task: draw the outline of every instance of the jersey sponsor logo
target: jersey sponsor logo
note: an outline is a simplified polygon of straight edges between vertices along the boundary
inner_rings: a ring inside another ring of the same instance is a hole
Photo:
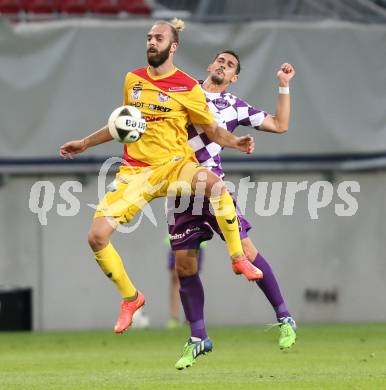
[[[184,231],[186,232],[181,233],[169,234],[169,238],[171,241],[175,240],[182,239],[191,234],[192,233],[196,232],[201,231],[200,227],[195,227],[193,228],[189,228]]]
[[[138,100],[140,98],[142,91],[143,87],[142,82],[139,82],[133,86],[132,91],[130,97],[134,100]]]
[[[144,102],[131,102],[129,103],[132,107],[133,106],[137,108],[143,108],[144,106]]]
[[[173,92],[187,91],[189,89],[188,86],[175,86],[173,87],[169,87],[168,91]]]
[[[166,119],[166,117],[160,116],[146,116],[144,117],[146,121],[147,122],[161,121]]]
[[[169,239],[171,240],[175,240],[180,239],[185,237],[185,233],[178,233],[171,235],[170,233],[169,235]]]
[[[230,104],[226,99],[220,97],[220,98],[213,100],[213,104],[220,110],[227,108]]]
[[[157,98],[158,96],[158,100],[163,103],[168,101],[171,98],[168,95],[164,94],[161,92],[159,92]]]
[[[149,104],[149,109],[155,110],[163,112],[169,112],[173,109],[167,107],[155,104]]]

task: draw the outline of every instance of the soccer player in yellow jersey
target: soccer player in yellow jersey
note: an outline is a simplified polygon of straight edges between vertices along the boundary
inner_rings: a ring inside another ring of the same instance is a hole
[[[205,195],[209,198],[215,212],[217,221],[224,236],[232,262],[232,268],[235,273],[243,273],[250,281],[262,278],[262,272],[248,261],[244,255],[239,235],[239,229],[233,202],[222,181],[213,173],[198,165],[193,150],[188,146],[186,126],[189,122],[199,124],[209,138],[224,147],[236,148],[250,154],[254,148],[253,139],[249,136],[237,137],[218,126],[207,106],[204,94],[196,80],[174,66],[173,59],[179,43],[179,32],[183,27],[183,21],[175,20],[172,23],[161,21],[155,23],[147,34],[147,57],[149,66],[128,73],[125,79],[123,101],[125,105],[132,105],[140,109],[147,122],[146,132],[138,142],[124,145],[124,162],[116,176],[117,189],[107,193],[98,206],[88,236],[88,240],[98,263],[105,274],[114,282],[122,297],[120,314],[114,329],[116,333],[121,333],[131,325],[133,315],[145,302],[144,297],[134,286],[126,272],[121,258],[109,240],[119,223],[128,223],[146,203],[157,197],[167,196],[168,188],[178,181],[187,183],[194,192],[198,185],[202,186],[201,171],[205,173]],[[89,148],[113,140],[106,126],[84,138],[68,142],[60,148],[61,157],[68,158]]]

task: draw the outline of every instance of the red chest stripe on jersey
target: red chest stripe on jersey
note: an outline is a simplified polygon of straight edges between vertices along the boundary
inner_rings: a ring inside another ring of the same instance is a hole
[[[155,80],[150,77],[147,72],[147,68],[142,68],[131,72],[134,74],[142,78],[151,83],[160,89],[165,92],[184,92],[192,90],[198,82],[186,74],[178,70],[170,76],[162,79]]]
[[[127,151],[127,147],[125,144],[124,149],[124,157],[125,165],[136,166],[145,167],[150,165],[146,163],[139,160],[137,160],[130,156]]]

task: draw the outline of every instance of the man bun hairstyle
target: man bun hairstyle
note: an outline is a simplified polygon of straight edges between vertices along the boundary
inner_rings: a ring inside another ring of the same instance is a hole
[[[155,25],[167,25],[170,27],[172,34],[172,42],[175,43],[179,44],[179,33],[184,30],[185,26],[185,22],[182,20],[177,18],[173,18],[170,22],[162,20],[156,22]]]
[[[185,22],[182,20],[177,18],[173,18],[170,22],[170,23],[177,31],[178,32],[183,31],[185,27]]]

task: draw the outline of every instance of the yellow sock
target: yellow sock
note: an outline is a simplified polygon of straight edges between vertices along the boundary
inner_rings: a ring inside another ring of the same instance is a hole
[[[216,219],[218,224],[225,239],[230,256],[232,259],[240,257],[243,253],[239,230],[238,220],[236,215],[236,211],[234,205],[233,200],[228,192],[227,192],[219,196],[213,196],[209,199],[212,206],[215,212]]]
[[[117,287],[122,297],[125,298],[131,297],[135,295],[137,290],[136,289],[129,278],[125,270],[121,257],[115,249],[113,245],[109,242],[107,246],[101,250],[94,253],[96,260],[103,271],[113,282]]]

